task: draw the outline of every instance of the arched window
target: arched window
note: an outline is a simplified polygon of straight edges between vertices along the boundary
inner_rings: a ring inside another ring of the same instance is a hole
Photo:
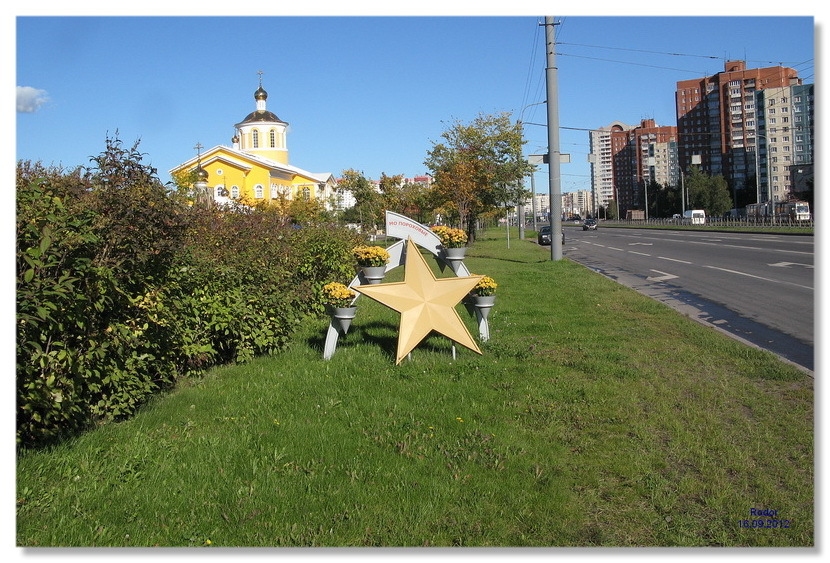
[[[257,184],[254,189],[255,191],[255,198],[258,199],[262,199],[264,196],[264,189],[262,185],[261,184]]]
[[[302,189],[302,196],[303,200],[308,201],[310,200],[311,196],[310,188],[308,186],[304,186]]]
[[[252,140],[253,148],[258,148],[259,146],[259,134],[258,130],[254,129],[252,133]]]
[[[236,199],[238,199],[240,195],[239,187],[235,185],[231,187],[231,198]]]
[[[225,185],[217,185],[215,188],[215,198],[226,197],[227,197],[228,193],[224,186]]]
[[[274,129],[270,129],[270,147],[275,149],[276,145],[276,133]]]
[[[276,184],[272,183],[270,187],[270,198],[273,199],[277,199],[278,197],[278,191],[277,186]]]

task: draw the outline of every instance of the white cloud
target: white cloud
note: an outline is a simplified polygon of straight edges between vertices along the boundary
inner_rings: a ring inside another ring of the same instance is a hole
[[[16,99],[16,106],[17,112],[28,113],[32,113],[38,110],[48,99],[46,91],[27,86],[17,86]]]

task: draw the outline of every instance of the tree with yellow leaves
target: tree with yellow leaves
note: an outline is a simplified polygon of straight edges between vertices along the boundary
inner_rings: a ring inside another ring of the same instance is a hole
[[[436,143],[428,153],[425,163],[435,180],[433,188],[437,203],[452,214],[466,232],[470,241],[474,241],[478,216],[499,206],[515,204],[526,195],[521,185],[522,179],[531,171],[531,166],[522,155],[523,140],[519,123],[511,121],[509,112],[495,115],[480,115],[469,124],[456,120],[442,135],[443,141]]]

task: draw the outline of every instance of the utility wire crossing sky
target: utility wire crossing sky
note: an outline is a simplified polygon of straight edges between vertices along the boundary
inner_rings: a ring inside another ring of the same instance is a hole
[[[351,167],[376,180],[383,173],[411,177],[428,172],[424,164],[426,153],[456,119],[467,123],[480,114],[507,112],[525,124],[525,155],[547,153],[543,16],[487,17],[19,17],[16,22],[17,157],[65,167],[90,166],[90,159],[104,150],[106,138],[116,136],[128,145],[138,141],[146,162],[157,168],[162,181],[170,180],[168,170],[194,156],[197,143],[206,148],[230,144],[235,125],[256,108],[253,96],[261,74],[269,110],[288,123],[289,162],[311,172],[340,174]],[[618,120],[632,125],[651,117],[660,125],[676,125],[674,94],[677,81],[717,74],[727,59],[746,60],[748,68],[782,64],[796,69],[806,84],[814,80],[814,19],[807,17],[568,17],[556,18],[561,152],[571,154],[570,163],[562,166],[562,192],[590,189],[588,131]],[[547,193],[547,169],[543,166],[535,177],[537,192]]]

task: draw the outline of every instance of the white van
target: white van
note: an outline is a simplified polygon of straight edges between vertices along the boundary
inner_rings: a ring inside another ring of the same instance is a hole
[[[684,223],[697,224],[705,224],[706,219],[704,210],[687,210],[684,214]]]

